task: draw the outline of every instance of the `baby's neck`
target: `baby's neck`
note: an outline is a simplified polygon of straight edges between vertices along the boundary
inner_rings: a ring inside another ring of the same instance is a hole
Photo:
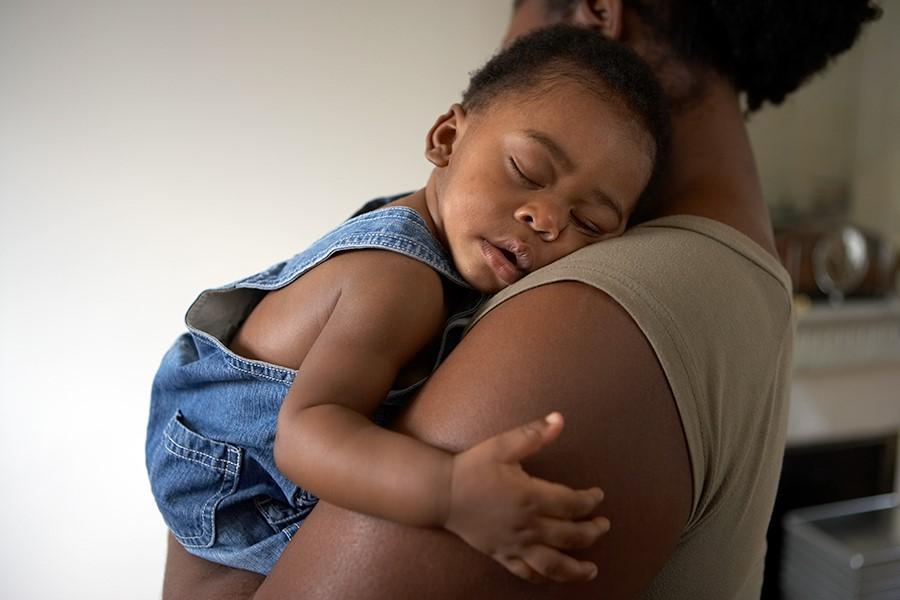
[[[389,205],[398,206],[404,206],[417,211],[423,219],[428,227],[432,235],[447,249],[447,241],[440,223],[439,218],[436,218],[437,212],[436,203],[430,203],[428,199],[429,194],[427,188],[422,188],[413,193],[393,201]]]

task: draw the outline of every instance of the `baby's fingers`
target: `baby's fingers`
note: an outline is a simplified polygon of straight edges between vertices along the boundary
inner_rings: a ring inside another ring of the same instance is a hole
[[[573,582],[584,582],[592,580],[597,574],[597,568],[594,563],[587,561],[579,561],[547,546],[536,545],[526,548],[521,557],[524,562],[538,574],[549,580],[562,583]]]
[[[549,517],[572,520],[586,517],[595,511],[605,496],[600,488],[592,488],[584,490],[574,490],[566,486],[538,479],[532,477],[531,482],[535,494],[538,512],[543,515]]]
[[[510,572],[520,578],[533,583],[543,583],[549,580],[538,573],[522,560],[518,558],[513,557],[511,558],[497,558],[498,561]]]
[[[563,419],[561,414],[554,412],[539,420],[534,421],[492,437],[478,445],[495,461],[509,463],[516,463],[534,454],[557,438],[563,427]]]
[[[586,548],[592,545],[610,529],[610,521],[604,517],[597,517],[591,520],[576,522],[565,520],[542,518],[534,529],[534,536],[530,543],[544,544],[553,548],[565,550]]]

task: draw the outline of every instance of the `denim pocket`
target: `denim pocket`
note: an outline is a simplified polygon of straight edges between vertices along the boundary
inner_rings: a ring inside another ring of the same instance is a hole
[[[261,496],[254,499],[256,508],[266,522],[272,529],[274,533],[284,533],[289,540],[318,502],[317,498],[308,492],[298,489],[295,496],[298,500],[296,507],[267,496]]]
[[[215,538],[215,512],[220,503],[237,489],[242,451],[238,447],[204,437],[188,428],[179,410],[167,424],[150,463],[150,477],[152,491],[166,523],[180,543],[187,547],[211,547]]]

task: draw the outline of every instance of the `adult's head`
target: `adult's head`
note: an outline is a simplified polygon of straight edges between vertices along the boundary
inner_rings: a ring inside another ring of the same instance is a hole
[[[727,2],[712,0],[515,0],[515,13],[507,35],[509,39],[535,28],[559,22],[566,22],[590,28],[629,45],[654,67],[675,106],[688,104],[702,94],[711,75],[723,76],[738,92],[745,94],[747,110],[754,111],[766,102],[778,104],[833,58],[849,48],[857,38],[863,24],[879,17],[880,9],[869,0],[842,0],[838,2],[822,2],[818,0],[731,0]]]

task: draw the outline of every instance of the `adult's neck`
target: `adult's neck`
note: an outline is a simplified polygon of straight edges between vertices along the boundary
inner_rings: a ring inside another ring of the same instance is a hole
[[[764,199],[738,95],[729,83],[716,75],[711,75],[701,97],[688,105],[675,110],[672,119],[672,138],[670,166],[667,177],[662,186],[659,216],[682,214],[702,216],[719,221],[745,234],[770,253],[775,254],[770,218]]]

